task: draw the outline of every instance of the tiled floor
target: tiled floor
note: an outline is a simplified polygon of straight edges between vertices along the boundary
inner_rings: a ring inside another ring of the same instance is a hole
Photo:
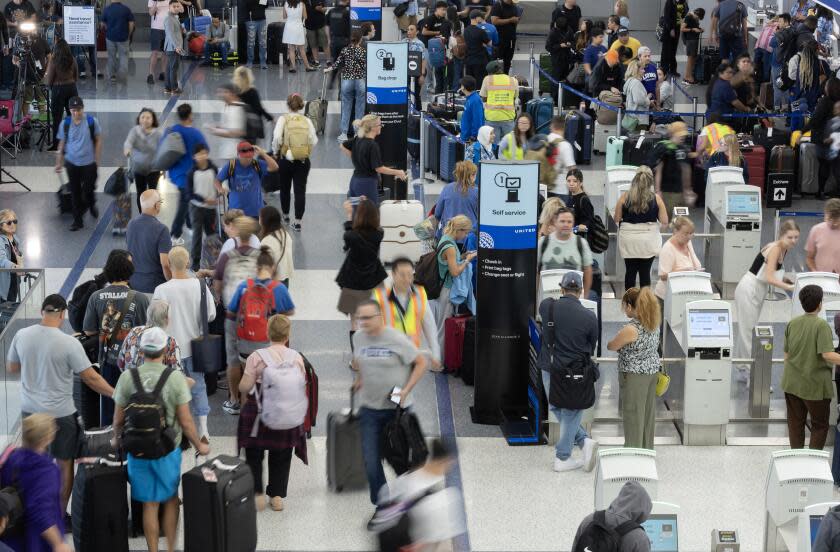
[[[326,414],[348,405],[349,371],[348,321],[334,309],[339,291],[333,280],[343,259],[340,240],[341,202],[351,175],[350,161],[338,152],[336,139],[340,107],[331,89],[326,132],[313,152],[303,232],[294,236],[295,276],[289,286],[297,307],[292,336],[293,346],[306,353],[320,373],[321,416],[310,445],[310,466],[295,461],[286,512],[260,514],[260,550],[372,550],[376,543],[363,527],[371,511],[365,493],[331,494],[326,490],[324,471]],[[457,437],[469,535],[457,544],[462,550],[469,541],[473,550],[568,550],[579,520],[592,510],[593,475],[581,473],[559,475],[551,472],[552,451],[547,447],[507,448],[497,427],[473,425],[470,418],[473,390],[458,379],[430,375],[418,386],[415,403],[422,426],[428,434]],[[711,528],[739,528],[744,551],[757,551],[761,545],[763,490],[770,449],[766,447],[718,447],[690,448],[659,445],[660,498],[682,506],[680,543],[683,551],[707,549]],[[98,223],[88,218],[83,232],[67,233],[70,219],[56,212],[54,193],[58,183],[51,154],[25,150],[13,161],[4,155],[3,166],[34,190],[28,193],[11,184],[0,187],[0,207],[14,208],[20,220],[20,236],[28,266],[46,267],[47,293],[71,290],[101,269],[110,249],[125,246],[124,239],[111,236],[107,195],[98,195],[104,218]],[[219,104],[214,96],[215,86],[230,79],[230,70],[194,68],[180,98],[166,99],[159,86],[145,85],[146,58],[135,51],[128,82],[116,85],[88,80],[79,86],[90,113],[98,118],[106,136],[100,182],[122,161],[122,143],[141,105],[162,112],[183,101],[192,103],[198,128],[218,119]],[[267,71],[257,71],[257,87],[270,113],[283,113],[285,97],[292,91],[313,99],[321,85],[320,74],[285,75],[276,66]],[[210,427],[214,452],[234,453],[235,419],[221,412],[222,391],[211,398]],[[584,171],[584,181],[598,211],[602,211],[603,157],[597,157]],[[606,369],[598,416],[617,417],[615,369]],[[604,340],[615,334],[622,320],[617,299],[604,299]],[[788,315],[787,301],[767,304],[762,319],[775,324],[778,336]],[[596,422],[595,435],[620,443],[621,424]],[[166,201],[161,219],[170,223],[174,214],[174,189],[162,186]],[[656,433],[665,442],[674,442],[676,433],[671,423],[661,423]],[[513,73],[528,74],[527,58],[521,45]],[[772,234],[773,213],[766,211],[763,235],[766,242]],[[434,201],[441,185],[427,187],[427,209]],[[735,386],[732,399],[742,403],[746,389]],[[797,206],[810,211],[818,204],[802,200]],[[143,541],[132,541],[132,550],[145,549]],[[772,379],[777,386],[781,370],[777,366]],[[691,215],[699,224],[703,214],[698,210]],[[81,263],[80,257],[87,248],[89,259]],[[171,114],[161,124],[173,124]],[[777,396],[773,408],[781,408]]]

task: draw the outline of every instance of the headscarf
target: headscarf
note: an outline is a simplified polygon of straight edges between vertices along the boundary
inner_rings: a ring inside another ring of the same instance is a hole
[[[494,129],[490,126],[486,125],[479,128],[477,135],[477,140],[480,146],[480,160],[495,159],[494,150],[494,145],[489,136]]]

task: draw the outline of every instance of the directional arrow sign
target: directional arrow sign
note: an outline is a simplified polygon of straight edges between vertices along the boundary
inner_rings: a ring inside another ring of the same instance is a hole
[[[779,201],[784,201],[786,197],[786,189],[782,188],[777,188],[774,194],[774,197]]]

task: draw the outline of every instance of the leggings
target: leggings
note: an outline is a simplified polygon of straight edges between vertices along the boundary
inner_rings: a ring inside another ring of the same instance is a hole
[[[156,189],[159,178],[161,173],[158,171],[154,171],[144,175],[134,174],[134,180],[136,188],[136,196],[138,211],[142,211],[140,203],[140,197],[143,192],[148,189]]]
[[[625,279],[625,290],[636,286],[636,279],[638,274],[639,283],[639,287],[649,287],[651,283],[651,270],[654,257],[648,258],[628,258],[624,259],[626,268]]]

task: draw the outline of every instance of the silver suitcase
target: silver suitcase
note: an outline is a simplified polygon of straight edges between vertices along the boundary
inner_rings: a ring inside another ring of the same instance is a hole
[[[610,126],[601,124],[596,121],[594,131],[594,142],[593,153],[605,154],[607,150],[608,137],[615,134],[615,125]]]
[[[384,231],[384,236],[380,246],[380,258],[383,263],[389,263],[399,257],[405,257],[417,263],[422,253],[422,246],[421,241],[414,232],[414,226],[425,218],[425,212],[423,204],[416,200],[406,200],[398,201],[386,200],[380,204],[380,224]]]
[[[328,488],[333,492],[362,489],[367,486],[367,478],[362,453],[360,423],[353,410],[354,403],[351,391],[351,409],[338,412],[329,412],[327,419],[327,439],[326,443],[327,455],[327,478]]]
[[[799,189],[801,193],[810,194],[816,194],[819,190],[819,169],[818,150],[817,145],[809,142],[802,142],[799,147],[799,161],[798,165],[799,185]]]

